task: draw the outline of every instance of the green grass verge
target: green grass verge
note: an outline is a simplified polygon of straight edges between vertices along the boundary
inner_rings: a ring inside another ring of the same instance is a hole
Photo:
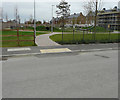
[[[120,39],[118,35],[120,34],[109,34],[111,35],[107,34],[96,34],[95,39],[94,41],[94,35],[90,34],[84,34],[84,37],[83,34],[75,34],[73,38],[73,34],[64,34],[63,37],[63,42],[62,39],[62,34],[57,34],[55,35],[50,36],[50,40],[51,39],[56,42],[60,44],[80,44],[85,43],[83,44],[94,43],[115,43],[116,41],[116,43],[120,42]]]
[[[109,32],[110,30],[103,27],[97,26],[96,27],[96,32]],[[91,28],[91,31],[94,32],[95,30],[94,26],[93,29],[90,25],[89,27],[83,27],[82,29],[90,29]],[[90,31],[90,30],[89,30],[89,31]]]
[[[0,43],[0,47],[17,47],[18,45],[18,43],[16,41],[12,41],[8,42],[6,41],[2,41],[4,42]],[[36,46],[36,44],[34,45],[34,42],[32,41],[21,41],[19,42],[19,46],[23,47],[21,46]],[[2,31],[1,33],[0,31],[0,35],[17,35],[17,32],[15,31]],[[17,40],[17,36],[13,37],[15,36],[10,36],[8,37],[2,37],[1,36],[0,41],[5,40]],[[31,32],[21,31],[20,30],[19,35],[34,35],[34,32]],[[34,40],[34,37],[33,36],[29,37],[26,37],[23,36],[19,37],[19,40]],[[50,33],[48,32],[36,32],[37,37],[39,35]]]

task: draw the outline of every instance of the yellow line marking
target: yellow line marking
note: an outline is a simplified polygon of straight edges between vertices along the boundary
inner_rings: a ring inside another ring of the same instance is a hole
[[[40,52],[43,53],[53,53],[66,52],[70,52],[71,50],[67,48],[60,48],[58,49],[41,49]]]

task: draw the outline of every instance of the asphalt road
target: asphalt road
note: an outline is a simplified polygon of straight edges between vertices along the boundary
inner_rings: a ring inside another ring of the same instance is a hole
[[[117,98],[118,96],[118,51],[116,50],[112,50],[108,51],[91,52],[83,53],[65,53],[61,54],[41,55],[25,57],[11,58],[2,62],[2,71],[3,91],[2,89],[3,94],[3,98]]]

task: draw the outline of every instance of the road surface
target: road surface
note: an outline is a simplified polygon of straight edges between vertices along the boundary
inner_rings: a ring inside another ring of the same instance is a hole
[[[3,68],[2,66],[3,74],[2,78],[3,80],[3,98],[117,98],[118,96],[118,51],[116,50],[111,50],[109,51],[105,51],[80,53],[82,52],[76,53],[71,53],[55,54],[30,56],[26,57],[11,58],[2,62]]]

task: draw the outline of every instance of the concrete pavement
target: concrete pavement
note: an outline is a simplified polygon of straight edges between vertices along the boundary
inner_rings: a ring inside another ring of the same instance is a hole
[[[60,46],[60,45],[50,39],[49,36],[56,34],[61,34],[59,33],[54,32],[54,33],[49,34],[45,34],[37,36],[36,38],[36,42],[37,46]]]
[[[3,48],[1,49],[2,55],[0,56],[6,57],[4,56],[9,56],[7,57],[12,56],[27,55],[31,55],[42,54],[44,53],[40,51],[44,51],[43,50],[48,52],[46,53],[56,53],[69,52],[67,51],[72,52],[80,52],[78,51],[82,52],[97,51],[105,50],[109,50],[118,49],[118,44],[116,43],[111,43],[109,44],[87,44],[73,45],[69,45],[53,46],[41,46],[25,47],[13,47]]]

